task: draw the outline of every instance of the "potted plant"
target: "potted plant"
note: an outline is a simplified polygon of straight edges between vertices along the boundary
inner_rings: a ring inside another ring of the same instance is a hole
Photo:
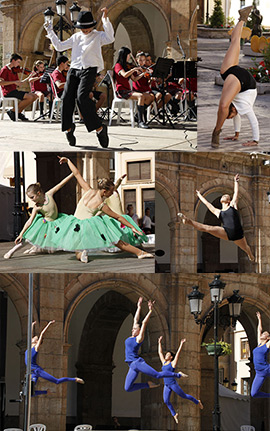
[[[218,356],[225,355],[230,355],[232,352],[231,344],[221,340],[222,341],[217,342],[216,347],[216,351]],[[215,344],[213,339],[211,342],[207,343],[202,343],[201,346],[206,348],[208,355],[213,356],[214,356],[215,352]]]
[[[225,17],[221,4],[222,4],[221,0],[215,0],[214,3],[214,9],[212,14],[210,18],[210,27],[215,28],[224,28],[225,26],[225,21],[226,23]]]

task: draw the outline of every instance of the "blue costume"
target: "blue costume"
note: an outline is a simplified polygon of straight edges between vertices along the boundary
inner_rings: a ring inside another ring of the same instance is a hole
[[[139,357],[138,352],[140,347],[142,343],[137,343],[136,337],[130,337],[125,340],[125,353],[126,357],[125,362],[127,362],[130,368],[126,377],[125,384],[125,391],[130,392],[146,388],[150,388],[148,383],[134,383],[140,371],[141,372],[152,377],[160,379],[166,377],[175,377],[179,378],[181,374],[179,373],[175,373],[170,371],[166,371],[158,372],[151,367],[145,362],[143,358]]]
[[[255,398],[270,398],[270,393],[261,392],[260,389],[266,377],[270,377],[270,365],[267,360],[267,356],[269,351],[269,349],[266,344],[260,345],[253,350],[253,361],[256,374],[252,384],[251,391],[251,396]]]
[[[180,387],[176,381],[175,378],[171,377],[168,377],[164,378],[164,383],[163,398],[164,402],[167,406],[173,416],[177,415],[170,401],[170,398],[172,391],[174,392],[181,397],[185,399],[187,399],[197,404],[200,402],[192,396],[185,393]],[[165,364],[161,367],[164,372],[169,371],[174,372],[175,368],[173,368],[171,363]]]
[[[60,384],[67,381],[72,381],[76,382],[76,378],[71,378],[65,377],[58,379],[44,371],[36,362],[38,353],[39,352],[35,350],[35,347],[32,347],[31,352],[31,380],[36,384],[39,377],[49,381],[56,384]],[[41,394],[45,394],[48,392],[46,391],[35,391],[32,396],[41,395]],[[26,349],[25,356],[25,363],[27,367],[27,351]]]

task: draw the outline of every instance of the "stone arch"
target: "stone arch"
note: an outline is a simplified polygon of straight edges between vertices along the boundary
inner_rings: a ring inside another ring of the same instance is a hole
[[[177,214],[179,211],[179,206],[177,201],[175,197],[177,190],[174,183],[173,183],[164,175],[157,171],[156,174],[155,182],[155,186],[156,190],[160,193],[166,202],[168,206],[170,212],[171,220],[176,222],[177,218]]]

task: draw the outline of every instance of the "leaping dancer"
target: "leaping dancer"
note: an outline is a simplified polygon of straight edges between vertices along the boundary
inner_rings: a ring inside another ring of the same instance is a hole
[[[242,144],[244,146],[257,146],[259,141],[259,127],[257,118],[253,110],[253,106],[257,96],[256,81],[249,71],[239,66],[240,44],[241,35],[244,24],[247,20],[252,9],[252,5],[239,10],[239,21],[233,30],[231,37],[231,42],[220,69],[221,76],[224,81],[223,88],[219,104],[216,126],[212,134],[212,148],[219,148],[219,137],[225,120],[233,118],[234,122],[235,136],[224,138],[226,140],[230,140],[234,141],[238,139],[241,126],[241,116],[246,115],[250,123],[252,130],[253,139]]]
[[[139,322],[141,309],[143,298],[140,297],[137,304],[137,310],[134,317],[132,331],[132,335],[125,340],[125,353],[126,357],[125,362],[127,362],[129,366],[129,370],[125,382],[125,391],[130,392],[146,388],[154,388],[160,386],[150,381],[146,383],[134,383],[140,371],[141,372],[152,377],[159,379],[166,377],[180,378],[182,373],[177,373],[170,371],[166,371],[158,372],[146,363],[138,354],[141,345],[144,339],[145,331],[153,310],[154,301],[148,300],[148,307],[149,311],[143,320],[140,328]]]
[[[45,371],[36,363],[39,349],[43,341],[44,334],[53,323],[55,323],[55,320],[51,320],[41,332],[39,336],[35,336],[32,338],[31,351],[31,379],[34,383],[35,386],[39,378],[42,378],[50,382],[57,384],[57,385],[65,382],[70,381],[82,384],[85,382],[80,378],[77,377],[73,378],[65,377],[58,379],[51,375]],[[43,394],[47,394],[47,391],[35,391],[33,395],[34,396]],[[25,355],[25,363],[27,367],[27,349]],[[36,322],[33,322],[32,325],[32,332],[33,330]]]
[[[196,194],[201,201],[217,218],[221,220],[223,227],[219,226],[212,226],[200,223],[194,220],[188,218],[182,213],[178,213],[178,215],[184,224],[188,224],[194,227],[196,230],[208,233],[218,238],[232,241],[248,255],[249,260],[254,262],[255,259],[244,235],[237,207],[238,199],[239,187],[238,183],[239,179],[239,174],[236,174],[234,178],[234,192],[232,200],[229,194],[225,194],[221,197],[220,201],[222,205],[222,209],[215,208],[212,204],[205,199],[197,189]]]
[[[266,377],[270,377],[270,364],[267,360],[267,356],[269,352],[270,346],[270,335],[268,331],[263,332],[260,312],[256,313],[258,320],[257,335],[258,345],[253,351],[253,362],[256,373],[255,377],[252,384],[251,391],[251,396],[255,398],[270,398],[270,393],[261,392],[260,389]]]
[[[178,423],[178,413],[176,413],[174,408],[170,400],[171,395],[173,391],[182,398],[187,399],[191,401],[203,409],[203,405],[201,401],[196,399],[192,396],[185,393],[180,387],[173,376],[164,378],[164,383],[163,398],[165,403],[169,409],[176,423]],[[160,360],[162,364],[162,371],[167,371],[168,370],[174,372],[178,361],[183,344],[186,342],[186,339],[182,339],[176,354],[170,351],[167,352],[164,357],[161,342],[163,337],[161,336],[158,340],[158,352]],[[189,377],[185,374],[181,373],[182,377]]]

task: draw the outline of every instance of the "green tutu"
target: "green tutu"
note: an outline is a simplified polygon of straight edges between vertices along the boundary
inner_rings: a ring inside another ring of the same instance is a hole
[[[30,243],[43,249],[51,250],[80,251],[86,250],[91,251],[100,250],[104,250],[114,246],[121,240],[135,246],[148,241],[147,237],[143,232],[143,235],[134,235],[131,229],[112,218],[106,215],[100,216],[95,216],[89,219],[80,220],[73,216],[60,213],[55,221],[46,221],[41,214],[37,214],[31,225],[24,234],[23,238]],[[139,231],[142,232],[130,216],[124,215],[122,216]]]

